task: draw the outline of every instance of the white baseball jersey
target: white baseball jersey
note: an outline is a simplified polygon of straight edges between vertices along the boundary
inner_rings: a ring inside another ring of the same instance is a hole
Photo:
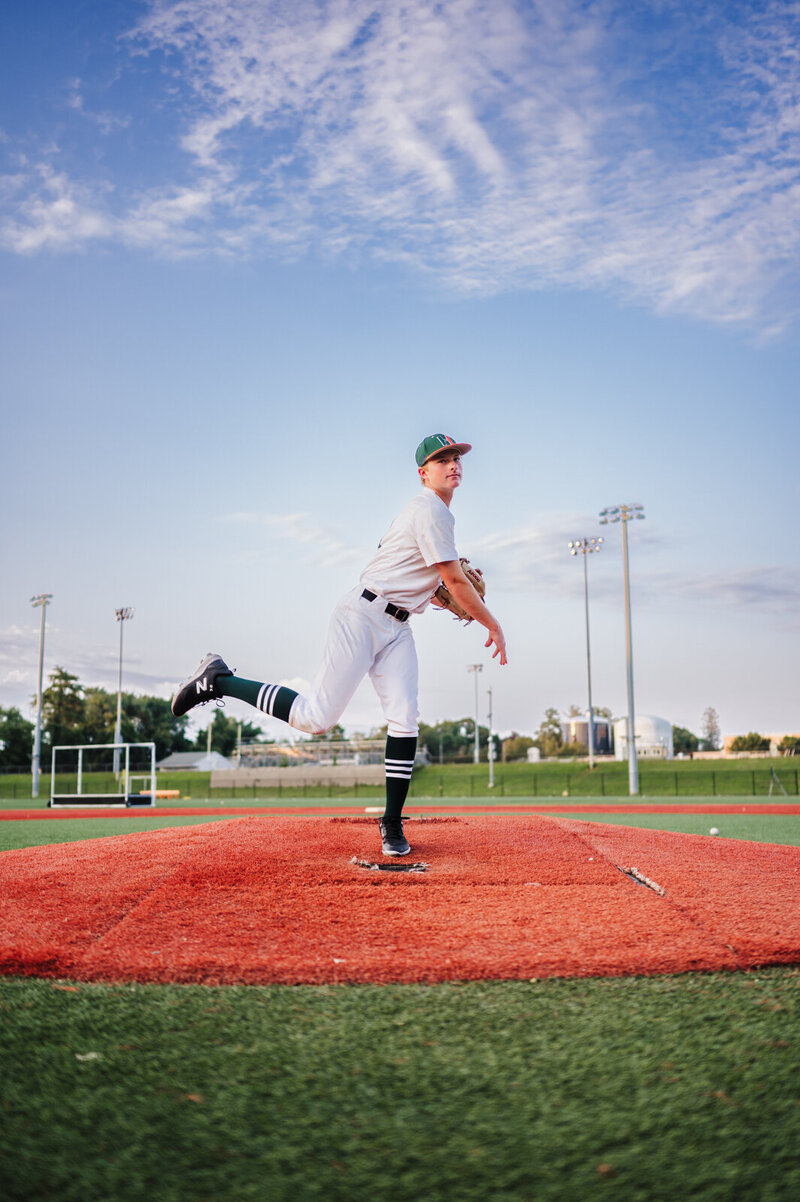
[[[416,650],[410,625],[386,613],[386,601],[415,614],[424,610],[441,579],[434,564],[458,559],[454,538],[454,517],[435,491],[424,487],[401,512],[380,543],[378,551],[364,570],[358,586],[341,599],[332,616],[321,667],[308,693],[296,697],[288,719],[293,728],[320,734],[337,722],[363,677],[368,674],[381,703],[389,735],[400,737],[416,736],[418,728],[417,681],[418,675]],[[362,596],[364,587],[377,596],[372,602]]]
[[[440,582],[439,573],[433,565],[458,559],[454,538],[454,518],[448,507],[432,489],[423,487],[397,517],[380,543],[378,551],[362,573],[360,583],[387,600],[413,613],[423,612]]]

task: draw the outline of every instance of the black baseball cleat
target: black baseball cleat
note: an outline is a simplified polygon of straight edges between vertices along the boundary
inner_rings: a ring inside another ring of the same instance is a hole
[[[202,661],[194,673],[181,686],[174,697],[171,704],[172,713],[179,718],[197,705],[219,698],[221,695],[217,687],[217,681],[220,676],[232,676],[232,672],[218,654],[209,653]]]
[[[383,855],[402,856],[409,854],[411,849],[409,844],[403,833],[403,823],[401,818],[385,818],[380,820],[379,826],[382,839],[382,851]]]

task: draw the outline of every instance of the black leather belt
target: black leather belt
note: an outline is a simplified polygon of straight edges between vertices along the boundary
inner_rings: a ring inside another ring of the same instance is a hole
[[[400,622],[404,622],[408,620],[410,616],[410,612],[389,602],[385,607],[385,612]],[[377,594],[366,588],[362,591],[361,597],[372,603],[377,598]]]

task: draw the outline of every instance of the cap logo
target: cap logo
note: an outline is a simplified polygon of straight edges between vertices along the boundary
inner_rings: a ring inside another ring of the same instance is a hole
[[[453,447],[458,453],[463,454],[471,450],[471,444],[458,442],[450,436],[441,433],[437,433],[426,437],[420,444],[416,452],[416,460],[418,467],[422,468],[429,459],[448,447]]]

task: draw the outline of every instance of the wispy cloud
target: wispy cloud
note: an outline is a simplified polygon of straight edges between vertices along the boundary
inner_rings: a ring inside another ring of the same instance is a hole
[[[344,563],[356,563],[363,557],[363,551],[344,542],[333,529],[322,524],[312,514],[304,513],[277,514],[251,511],[231,513],[223,518],[225,522],[241,526],[255,526],[272,533],[274,537],[306,548],[305,562],[325,568]]]
[[[136,55],[166,52],[174,112],[180,115],[184,174],[132,198],[109,186],[71,180],[55,166],[11,172],[16,199],[1,230],[4,244],[20,252],[113,239],[170,253],[301,254],[307,251],[399,261],[461,294],[559,286],[605,289],[656,308],[766,328],[790,321],[797,304],[800,90],[797,0],[770,0],[759,6],[657,4],[644,13],[618,0],[515,3],[511,0],[405,0],[404,4],[375,6],[372,0],[152,0],[149,12],[124,44]]]
[[[96,111],[86,106],[82,90],[82,81],[76,77],[70,84],[67,102],[68,106],[78,112],[89,121],[95,123],[104,135],[126,128],[130,123],[130,118],[105,111]]]
[[[116,694],[118,682],[118,658],[113,648],[98,648],[92,640],[69,629],[63,629],[51,622],[48,631],[44,670],[44,686],[47,687],[49,675],[57,664],[76,676],[83,687],[100,687]],[[39,626],[10,625],[0,629],[0,706],[17,705],[28,717],[34,708],[38,682],[37,674]],[[169,698],[174,691],[176,680],[167,680],[161,675],[143,670],[142,657],[132,649],[126,652],[123,688],[127,691]]]
[[[637,604],[671,610],[711,607],[721,610],[751,611],[776,617],[786,629],[797,627],[800,613],[800,569],[777,564],[712,570],[680,571],[659,566],[659,556],[670,549],[666,539],[637,526],[632,588]],[[471,544],[467,552],[484,571],[492,587],[544,598],[575,597],[583,595],[583,576],[569,552],[568,543],[585,533],[585,514],[549,513],[535,516],[528,525],[487,534]],[[621,565],[612,573],[606,563],[612,554],[619,558],[619,549],[607,545],[602,551],[602,566],[592,558],[590,589],[593,601],[620,604],[622,586]]]
[[[670,607],[680,600],[725,609],[752,610],[770,614],[786,619],[795,629],[800,619],[800,571],[793,568],[773,565],[693,574],[662,572],[645,573],[641,586],[646,600]]]

